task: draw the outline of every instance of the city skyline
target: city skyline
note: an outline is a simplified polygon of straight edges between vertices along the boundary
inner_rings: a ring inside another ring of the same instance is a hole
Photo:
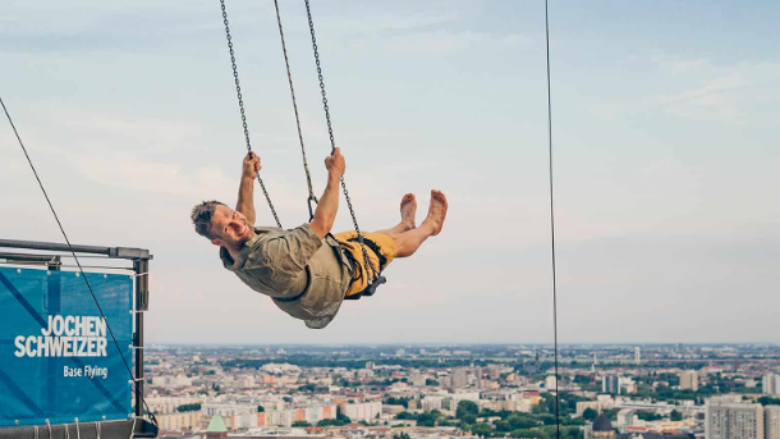
[[[369,349],[272,348],[254,349],[149,348],[146,370],[147,402],[158,417],[162,430],[170,434],[196,435],[218,430],[230,437],[301,437],[306,439],[375,437],[396,439],[403,433],[414,439],[435,435],[452,439],[472,434],[485,438],[553,438],[560,419],[561,437],[572,439],[778,439],[780,416],[780,390],[765,383],[780,379],[774,372],[780,368],[780,358],[775,351],[748,348],[718,349],[674,345],[646,348],[647,360],[635,362],[633,347],[595,350],[580,345],[578,355],[595,363],[562,364],[556,381],[551,361],[539,358],[537,349],[491,348],[493,355],[484,350],[445,350],[430,346],[376,351]],[[709,359],[691,365],[684,358],[701,355]],[[730,364],[712,364],[713,357],[730,358]],[[561,418],[553,416],[560,398]],[[690,387],[691,375],[702,385]],[[760,423],[766,415],[766,429]]]
[[[194,233],[188,217],[192,205],[212,197],[234,203],[244,146],[219,6],[211,3],[173,9],[148,0],[97,5],[93,0],[35,3],[14,0],[0,9],[0,90],[73,243],[148,248],[152,251],[150,311],[146,315],[146,343],[302,343],[441,342],[550,343],[553,333],[548,184],[544,13],[543,2],[402,1],[380,6],[344,1],[312,4],[337,141],[347,159],[347,180],[361,229],[379,229],[398,221],[398,203],[405,192],[416,192],[423,215],[431,188],[443,189],[451,204],[447,228],[409,261],[396,261],[387,271],[388,282],[376,296],[347,304],[326,331],[312,331],[283,314],[266,298],[252,292],[221,267],[215,248]],[[745,6],[733,2],[626,4],[561,2],[550,3],[551,49],[557,221],[559,342],[778,343],[780,296],[772,293],[780,278],[780,206],[772,201],[780,184],[780,151],[776,146],[780,61],[775,45],[780,6],[768,1]],[[264,163],[263,173],[284,225],[292,228],[307,220],[305,183],[272,3],[227,1],[252,139]],[[1,237],[61,243],[60,235],[11,131],[0,123]],[[315,189],[321,191],[325,176],[322,160],[329,149],[303,4],[280,2]],[[343,199],[336,229],[352,228]],[[261,195],[255,197],[262,225],[271,219]]]

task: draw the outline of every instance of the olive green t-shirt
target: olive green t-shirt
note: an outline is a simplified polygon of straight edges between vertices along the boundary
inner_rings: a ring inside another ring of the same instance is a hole
[[[246,243],[235,261],[224,247],[219,250],[225,268],[235,273],[243,282],[256,291],[271,297],[276,305],[291,316],[305,321],[308,327],[316,329],[324,328],[336,316],[351,281],[351,265],[338,242],[330,235],[320,240],[308,223],[291,230],[263,227],[255,227],[256,236]]]

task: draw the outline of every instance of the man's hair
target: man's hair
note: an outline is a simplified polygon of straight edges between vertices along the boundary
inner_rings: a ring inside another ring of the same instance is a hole
[[[205,201],[194,207],[191,214],[191,218],[195,226],[195,231],[199,234],[209,239],[219,238],[211,232],[211,226],[214,212],[218,205],[226,206],[225,204],[215,200],[210,201]]]

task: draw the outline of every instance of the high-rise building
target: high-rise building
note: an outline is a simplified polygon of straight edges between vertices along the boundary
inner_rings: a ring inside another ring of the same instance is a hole
[[[382,402],[366,402],[362,403],[345,404],[338,407],[340,412],[354,421],[363,421],[372,422],[380,416],[382,412]]]
[[[467,372],[465,368],[459,368],[454,371],[452,378],[452,388],[456,389],[463,388],[467,387],[468,383],[468,376]]]
[[[636,364],[640,364],[641,362],[641,349],[640,347],[636,347],[635,349],[634,356],[634,360]]]
[[[705,433],[706,439],[765,439],[764,422],[764,408],[759,404],[733,403],[726,399],[713,398],[708,400],[706,410]]]
[[[602,392],[609,394],[620,394],[620,377],[617,375],[607,375],[603,377],[602,384]]]
[[[770,406],[765,406],[765,417],[764,421],[765,433],[765,439],[780,439],[780,406]]]
[[[620,393],[631,394],[636,393],[637,389],[637,385],[631,377],[619,377]]]
[[[414,373],[409,377],[408,381],[414,386],[418,387],[422,387],[426,385],[427,380],[427,376],[419,373]]]
[[[548,375],[545,380],[545,388],[549,391],[554,391],[556,390],[557,380],[555,376],[556,375]]]
[[[421,400],[422,405],[422,409],[426,412],[430,412],[434,410],[442,410],[442,403],[443,397],[427,397]]]
[[[449,410],[453,411],[457,410],[457,407],[459,402],[457,399],[450,397],[446,397],[442,399],[441,404],[441,408],[444,410]]]
[[[763,377],[762,384],[762,393],[769,395],[780,395],[780,375],[772,374],[768,374]]]
[[[682,390],[687,390],[698,391],[698,374],[694,371],[682,371],[679,375],[680,380],[680,384],[679,388]]]
[[[495,380],[499,379],[501,375],[501,370],[499,366],[495,364],[491,364],[487,366],[487,371],[490,379]]]

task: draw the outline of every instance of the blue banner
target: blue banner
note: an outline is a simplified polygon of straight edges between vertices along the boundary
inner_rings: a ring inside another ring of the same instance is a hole
[[[132,339],[133,280],[130,275],[87,273],[87,277],[107,319],[102,318],[83,278],[78,273],[27,268],[0,267],[0,426],[44,424],[47,418],[52,424],[92,421],[126,419],[132,411],[130,377],[108,330],[109,325],[128,364],[133,368]]]

